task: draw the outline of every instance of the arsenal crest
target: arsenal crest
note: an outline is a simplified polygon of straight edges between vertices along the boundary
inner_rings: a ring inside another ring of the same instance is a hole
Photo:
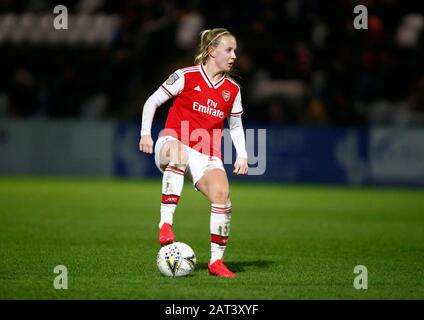
[[[230,100],[231,94],[228,90],[223,90],[222,92],[222,96],[226,103],[227,102]]]

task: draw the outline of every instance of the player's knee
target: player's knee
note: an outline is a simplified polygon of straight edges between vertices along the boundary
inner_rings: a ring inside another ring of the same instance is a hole
[[[185,166],[185,168],[188,164],[189,159],[188,154],[182,146],[178,159],[179,157],[179,162],[180,164]]]
[[[229,192],[227,189],[223,188],[217,188],[213,193],[212,199],[211,199],[213,203],[220,204],[224,205],[230,203]]]
[[[186,152],[184,150],[183,152],[173,159],[171,159],[175,161],[171,161],[170,164],[175,167],[181,170],[185,171],[188,165],[188,156]]]
[[[182,170],[185,170],[188,164],[188,155],[183,145],[177,143],[172,145],[171,144],[170,155],[170,160],[169,162],[174,166]]]

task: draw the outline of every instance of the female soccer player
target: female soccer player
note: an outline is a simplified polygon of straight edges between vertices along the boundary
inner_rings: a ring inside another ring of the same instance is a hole
[[[234,166],[234,174],[241,175],[247,174],[248,168],[244,133],[241,118],[242,110],[240,87],[230,78],[229,73],[235,62],[237,45],[235,37],[226,29],[218,28],[202,31],[199,50],[195,58],[196,65],[175,71],[147,100],[143,108],[141,135],[139,150],[151,154],[153,150],[153,141],[151,137],[151,126],[156,108],[169,99],[174,99],[169,111],[165,127],[161,132],[155,146],[155,163],[163,174],[162,187],[161,219],[159,225],[159,239],[161,246],[175,241],[172,229],[173,216],[183,188],[184,176],[192,180],[194,187],[205,195],[211,203],[210,223],[211,245],[211,258],[208,264],[209,274],[224,277],[236,277],[224,264],[223,258],[229,235],[232,207],[229,195],[229,182],[221,158],[221,138],[225,119],[228,120],[231,136],[237,152],[237,156]]]

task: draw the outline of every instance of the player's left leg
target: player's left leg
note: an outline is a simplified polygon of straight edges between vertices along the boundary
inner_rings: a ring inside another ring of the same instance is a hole
[[[204,194],[208,198],[211,203],[210,223],[211,243],[211,259],[208,265],[209,273],[213,275],[228,277],[233,277],[236,275],[223,264],[223,258],[229,236],[232,208],[229,193],[229,185],[227,176],[225,171],[220,169],[212,169],[205,174],[196,184],[196,188]]]

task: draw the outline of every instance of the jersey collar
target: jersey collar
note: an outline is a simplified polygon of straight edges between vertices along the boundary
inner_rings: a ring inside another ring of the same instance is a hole
[[[205,81],[210,88],[215,88],[215,89],[219,87],[224,81],[225,77],[225,75],[220,78],[219,80],[214,83],[213,82],[208,76],[202,64],[200,64],[200,71]]]

